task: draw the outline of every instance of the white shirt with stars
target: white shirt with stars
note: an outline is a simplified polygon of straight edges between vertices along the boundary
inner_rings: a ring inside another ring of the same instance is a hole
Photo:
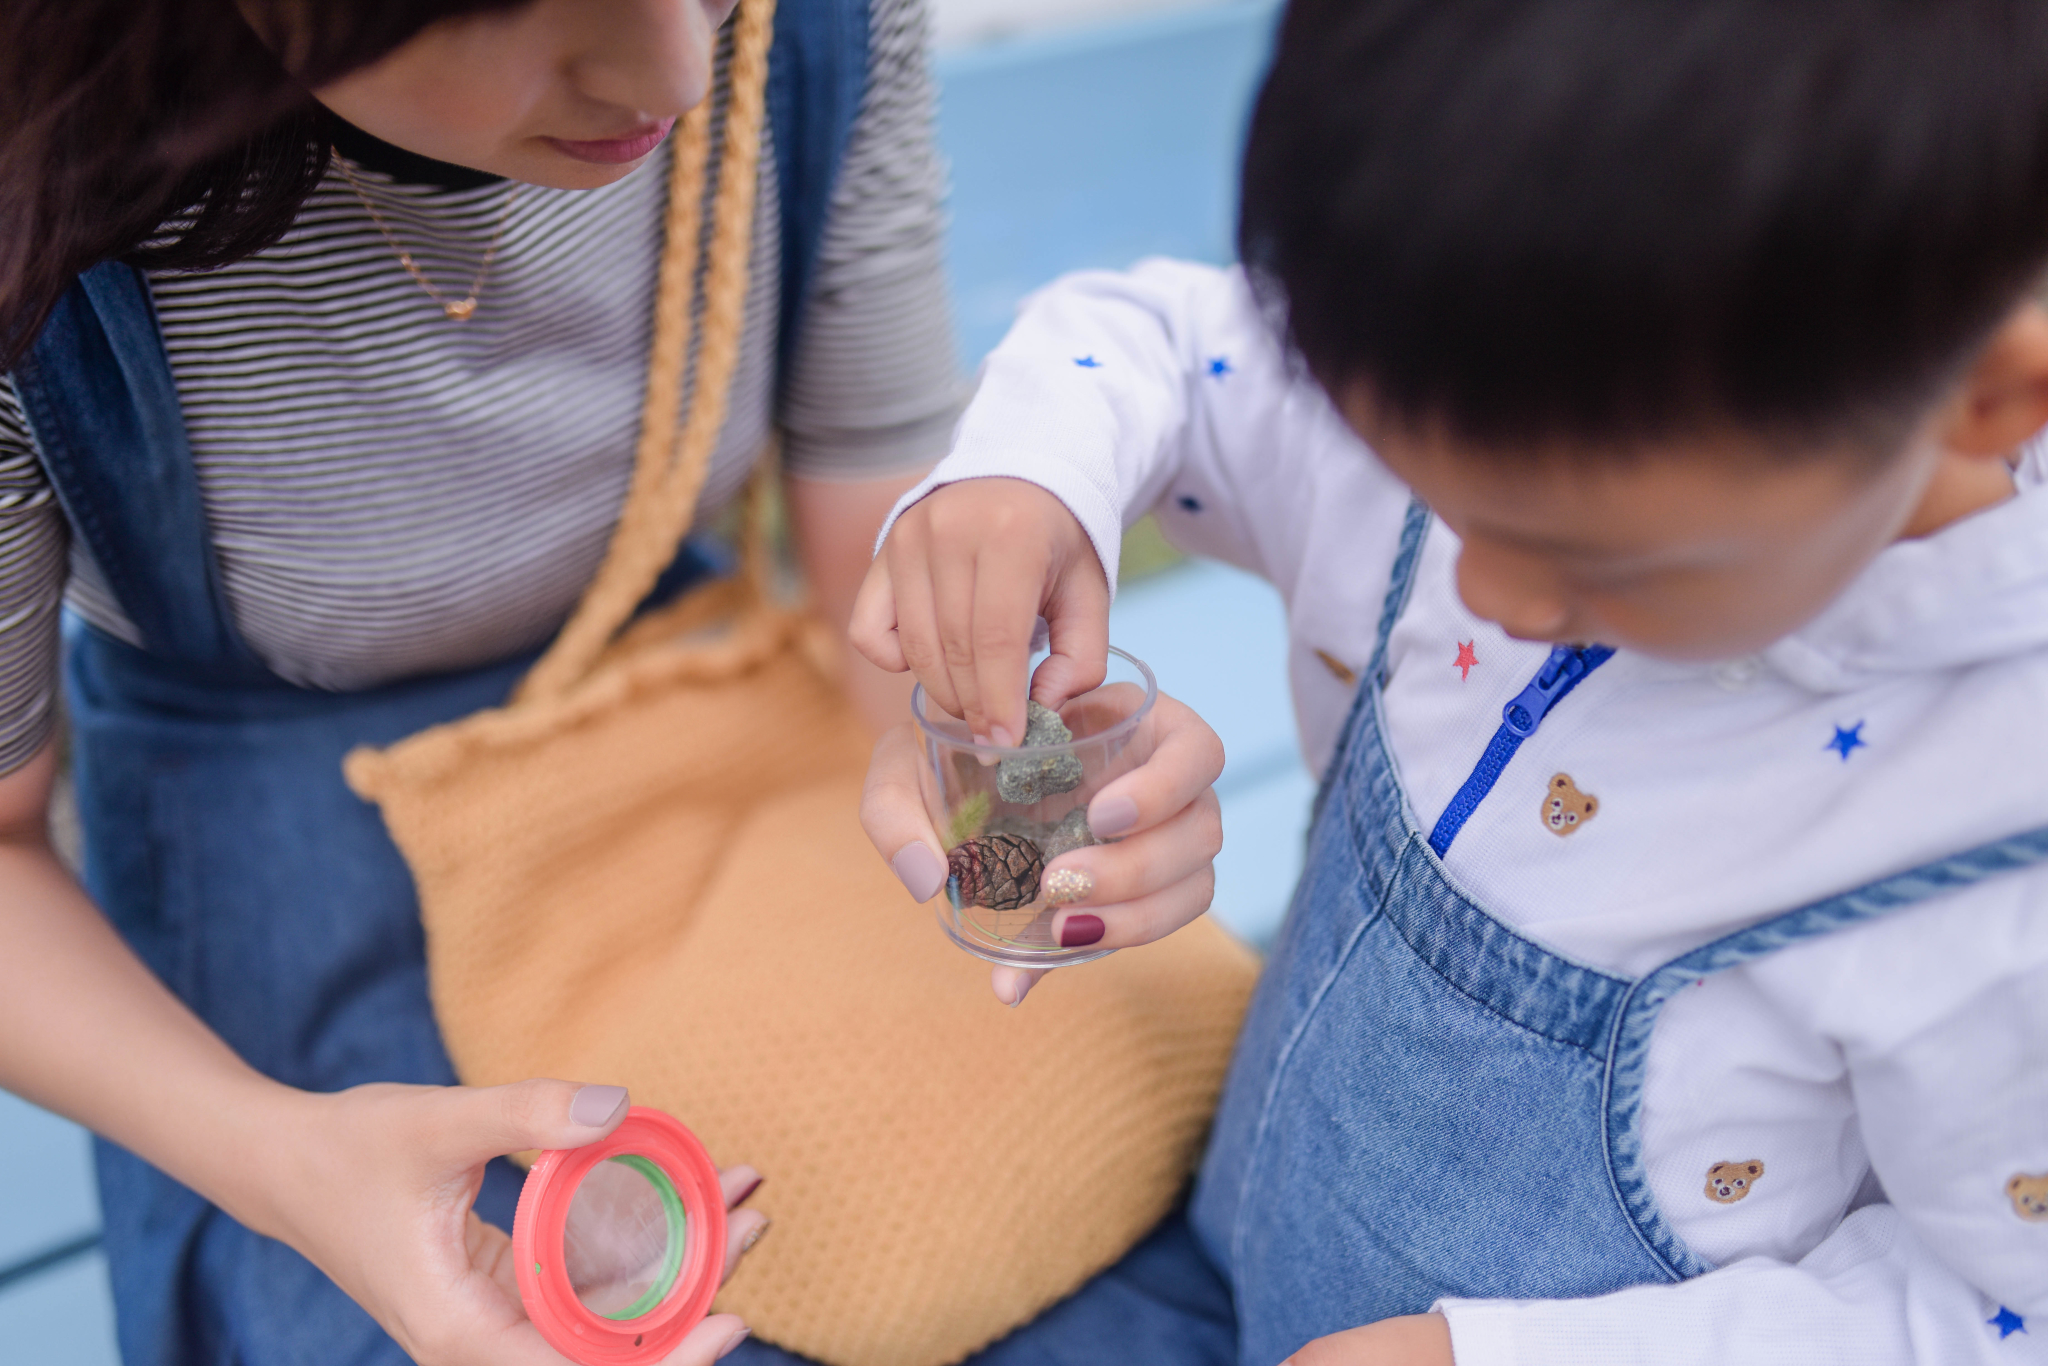
[[[1694,1280],[1572,1301],[1445,1300],[1459,1366],[1627,1362],[1889,1366],[2048,1362],[2048,867],[2004,875],[1720,974],[1672,999],[1654,1032],[1641,1124],[1656,1200],[1681,1238],[1718,1269]],[[1514,757],[1448,849],[1447,874],[1492,915],[1569,958],[1631,977],[1774,913],[2048,822],[2048,461],[2039,443],[2020,462],[2017,497],[1924,539],[1891,546],[1814,621],[1752,658],[1698,666],[1620,652],[1560,703]],[[1372,645],[1408,494],[1281,351],[1237,271],[1151,260],[1126,273],[1075,274],[1036,294],[990,359],[949,456],[902,507],[943,483],[998,474],[1035,482],[1063,500],[1089,534],[1114,585],[1121,528],[1150,510],[1180,547],[1246,567],[1276,583],[1288,603],[1292,683],[1304,753],[1323,768]],[[1386,709],[1391,744],[1419,824],[1430,829],[1549,650],[1511,639],[1464,607],[1453,583],[1457,538],[1439,522],[1427,537],[1411,602],[1391,637]],[[1555,774],[1598,804],[1563,838],[1544,819]]]

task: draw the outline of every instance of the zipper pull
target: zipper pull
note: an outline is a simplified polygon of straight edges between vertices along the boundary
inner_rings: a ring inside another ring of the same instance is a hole
[[[1534,680],[1502,708],[1503,727],[1520,740],[1533,735],[1551,708],[1585,676],[1615,652],[1606,646],[1583,647],[1560,645],[1555,647]]]

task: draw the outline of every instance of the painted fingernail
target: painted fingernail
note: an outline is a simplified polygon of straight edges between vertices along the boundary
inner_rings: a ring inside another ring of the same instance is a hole
[[[732,1203],[732,1208],[736,1209],[747,1202],[759,1189],[765,1181],[765,1177],[757,1176],[754,1180]]]
[[[1067,917],[1059,931],[1059,943],[1062,948],[1083,947],[1097,943],[1104,937],[1107,928],[1101,917],[1092,914],[1078,913]]]
[[[739,1347],[751,1334],[751,1329],[742,1329],[731,1338],[719,1351],[716,1359],[723,1359]]]
[[[626,1088],[612,1085],[585,1085],[573,1095],[568,1117],[572,1123],[587,1127],[603,1127],[625,1108],[628,1094]]]
[[[743,1241],[742,1248],[743,1253],[750,1252],[772,1225],[772,1220],[765,1220],[752,1230]]]
[[[916,901],[925,902],[935,895],[944,884],[947,873],[945,863],[927,846],[918,840],[901,848],[892,861],[893,870]]]
[[[1093,877],[1085,871],[1077,868],[1062,868],[1052,872],[1045,877],[1042,887],[1049,904],[1057,906],[1071,904],[1084,899],[1094,891]]]
[[[1127,796],[1114,796],[1098,799],[1089,807],[1088,822],[1091,832],[1099,837],[1114,837],[1128,830],[1138,822],[1138,810],[1136,802]]]

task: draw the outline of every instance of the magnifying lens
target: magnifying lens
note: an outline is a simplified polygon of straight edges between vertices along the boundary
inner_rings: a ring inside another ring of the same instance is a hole
[[[720,1283],[726,1238],[726,1209],[716,1167],[694,1135],[671,1115],[635,1106],[610,1137],[584,1148],[545,1151],[533,1166],[522,1189],[514,1221],[513,1243],[518,1285],[528,1317],[550,1345],[582,1366],[633,1366],[660,1361],[706,1315]]]

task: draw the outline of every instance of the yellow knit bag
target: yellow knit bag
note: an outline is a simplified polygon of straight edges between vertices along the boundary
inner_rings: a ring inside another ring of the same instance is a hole
[[[1052,975],[1020,1011],[1005,1010],[988,992],[986,966],[955,949],[876,857],[856,819],[868,744],[834,680],[829,638],[818,623],[769,600],[759,562],[621,630],[685,535],[721,423],[741,330],[772,0],[743,0],[735,26],[732,86],[709,233],[700,221],[712,120],[700,105],[677,134],[643,427],[634,480],[607,558],[572,619],[508,704],[347,759],[351,786],[377,804],[419,887],[436,1015],[461,1078],[485,1085],[538,1075],[614,1083],[688,1123],[720,1163],[752,1162],[770,1177],[758,1201],[777,1225],[721,1296],[764,1338],[835,1366],[945,1366],[1022,1324],[1118,1257],[1169,1210],[1197,1158],[1256,968],[1250,956],[1205,919],[1158,945]],[[687,420],[679,421],[689,367],[695,367]]]

